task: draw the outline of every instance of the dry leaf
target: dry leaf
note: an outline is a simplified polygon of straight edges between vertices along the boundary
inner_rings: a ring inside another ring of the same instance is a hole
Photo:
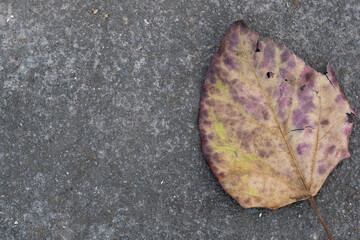
[[[235,22],[223,39],[219,49],[212,59],[204,84],[201,99],[199,122],[203,153],[211,169],[225,191],[245,208],[260,207],[275,209],[300,200],[309,199],[316,195],[329,174],[342,159],[350,157],[348,149],[348,140],[353,124],[348,122],[348,114],[355,114],[342,94],[332,69],[328,64],[326,75],[317,72],[305,64],[303,60],[293,54],[282,44],[275,43],[269,38],[259,41],[259,34],[251,31],[241,22]]]
[[[109,17],[109,13],[105,13],[107,14],[104,14],[104,18],[107,19]]]
[[[92,9],[93,14],[96,15],[98,13],[98,9]]]

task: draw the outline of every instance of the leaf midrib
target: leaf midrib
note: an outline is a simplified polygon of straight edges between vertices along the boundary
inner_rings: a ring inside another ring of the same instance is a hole
[[[306,183],[305,179],[301,170],[298,165],[298,163],[290,146],[288,140],[287,140],[279,122],[279,121],[275,112],[268,97],[265,92],[261,84],[260,85],[260,81],[256,71],[254,68],[254,67],[250,62],[250,58],[247,52],[245,50],[244,52],[249,65],[255,76],[259,87],[268,104],[276,122],[278,127],[279,128],[284,141],[287,147],[294,165],[300,177],[305,188],[304,190],[306,191],[309,196],[310,194],[309,189]]]

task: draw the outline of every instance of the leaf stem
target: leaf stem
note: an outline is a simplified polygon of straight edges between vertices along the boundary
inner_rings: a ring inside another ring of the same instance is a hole
[[[325,230],[330,240],[334,240],[333,236],[331,235],[330,231],[327,226],[318,209],[314,200],[312,196],[309,199],[312,206],[319,219]]]

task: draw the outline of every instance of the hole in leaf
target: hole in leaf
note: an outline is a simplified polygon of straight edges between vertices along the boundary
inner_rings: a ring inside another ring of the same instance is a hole
[[[256,45],[256,49],[255,52],[260,52],[259,45],[259,38]]]
[[[283,80],[286,81],[288,81],[288,79]]]
[[[305,87],[305,85],[304,85],[300,87],[300,90],[303,91]]]
[[[352,113],[346,113],[348,117],[348,120],[346,120],[350,123],[354,123],[355,121],[355,115]]]
[[[273,77],[273,73],[271,72],[267,72],[266,74],[267,78]]]

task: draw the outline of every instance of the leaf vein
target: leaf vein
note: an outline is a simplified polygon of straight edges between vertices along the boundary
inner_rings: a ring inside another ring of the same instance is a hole
[[[276,122],[280,131],[284,141],[289,151],[290,155],[292,159],[296,169],[302,181],[304,186],[307,193],[309,193],[308,188],[306,184],[305,179],[301,170],[299,167],[296,159],[289,144],[289,143],[286,138],[282,128],[281,127],[278,119],[276,113],[275,113],[270,101],[263,88],[261,84],[260,83],[259,78],[254,67],[250,62],[250,58],[247,52],[245,50],[244,52],[245,54],[249,65],[251,68],[256,78],[258,85],[268,104]]]

